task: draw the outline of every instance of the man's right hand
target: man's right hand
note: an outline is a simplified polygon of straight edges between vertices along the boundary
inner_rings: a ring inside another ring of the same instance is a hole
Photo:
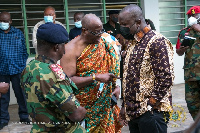
[[[120,125],[125,126],[129,125],[128,124],[128,123],[125,117],[125,108],[123,106],[120,111],[119,118]]]
[[[4,94],[8,92],[9,86],[9,84],[7,83],[1,82],[0,85],[0,93]]]
[[[190,46],[183,47],[185,46],[180,46],[180,48],[176,50],[176,53],[180,56],[182,56],[186,51],[189,47]]]
[[[95,75],[95,78],[96,80],[101,82],[102,83],[109,83],[109,81],[113,82],[114,80],[114,78],[120,79],[120,77],[118,77],[111,73],[107,73],[103,74],[99,74]]]
[[[122,107],[120,111],[119,117],[123,120],[126,120],[125,115],[125,107]]]

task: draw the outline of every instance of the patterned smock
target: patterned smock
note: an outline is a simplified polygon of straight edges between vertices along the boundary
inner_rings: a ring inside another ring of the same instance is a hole
[[[173,82],[174,77],[173,52],[173,48],[171,42],[162,35],[152,30],[147,27],[145,28],[136,34],[135,33],[135,38],[132,42],[128,48],[124,63],[123,84],[123,92],[124,96],[123,105],[125,107],[127,120],[134,119],[140,116],[146,112],[156,108],[159,111],[163,111],[167,112],[172,110],[171,101],[172,96],[171,95],[171,90]],[[151,105],[150,100],[152,98],[156,101],[156,105]]]

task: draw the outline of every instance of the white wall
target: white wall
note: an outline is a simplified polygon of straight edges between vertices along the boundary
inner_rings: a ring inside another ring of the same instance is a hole
[[[158,0],[141,0],[141,7],[143,10],[144,15],[145,19],[149,19],[153,21],[151,22],[153,22],[157,32],[160,32],[159,23],[159,5]]]
[[[174,45],[173,49],[174,47],[174,76],[175,74],[174,84],[177,84],[184,83],[184,72],[183,68],[184,62],[184,55],[182,56],[178,56],[176,53],[176,48]]]

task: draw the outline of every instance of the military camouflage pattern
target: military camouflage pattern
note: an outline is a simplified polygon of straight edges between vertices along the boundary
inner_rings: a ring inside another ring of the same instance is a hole
[[[57,64],[52,60],[44,56],[39,55],[27,65],[22,74],[22,80],[21,78],[22,87],[24,90],[27,101],[27,105],[28,111],[32,119],[33,126],[30,133],[40,132],[63,133],[82,133],[86,130],[81,127],[79,123],[75,123],[71,121],[67,117],[77,109],[80,105],[78,101],[74,95],[73,92],[77,90],[77,88],[73,82],[63,73],[62,67]]]
[[[200,109],[200,71],[200,33],[197,32],[193,30],[190,30],[189,35],[191,37],[197,38],[196,39],[193,44],[192,42],[190,45],[190,48],[186,51],[185,56],[184,68],[185,90],[185,97],[189,111],[193,118],[195,118],[196,117],[198,112]]]
[[[197,115],[199,111],[200,107],[200,88],[199,90],[200,86],[200,82],[199,80],[197,81],[186,81],[185,84],[185,97],[187,104],[188,109],[190,113],[193,118],[194,120]]]
[[[176,49],[179,49],[181,45],[181,44],[183,41],[185,36],[188,35],[189,29],[190,31],[189,27],[188,27],[181,29],[181,31],[179,33],[176,45]]]
[[[184,79],[189,81],[193,81],[200,80],[200,40],[199,36],[200,38],[200,33],[195,32],[197,31],[191,30],[189,32],[189,36],[192,37],[196,38],[196,39],[193,44],[192,42],[190,45],[190,48],[185,52],[185,56],[184,69],[185,72]]]

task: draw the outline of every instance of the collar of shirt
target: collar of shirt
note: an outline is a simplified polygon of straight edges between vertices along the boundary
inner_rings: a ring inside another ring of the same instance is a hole
[[[43,62],[49,64],[56,64],[56,62],[52,59],[44,55],[36,55],[35,60],[37,60],[41,62]]]
[[[74,28],[75,29],[81,30],[80,29],[82,30],[82,26],[81,28],[77,28],[75,25]]]
[[[146,33],[150,31],[151,29],[147,26],[143,28],[144,29],[140,31],[134,35],[134,37],[137,42],[141,42],[140,41]]]
[[[15,32],[14,27],[12,26],[10,26],[10,29],[8,33],[11,32]],[[4,31],[0,29],[0,33],[4,33]]]

